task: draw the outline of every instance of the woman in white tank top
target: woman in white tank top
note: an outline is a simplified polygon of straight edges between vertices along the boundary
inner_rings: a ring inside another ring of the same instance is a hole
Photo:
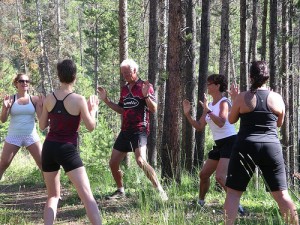
[[[203,106],[203,113],[199,121],[192,118],[190,112],[191,108],[191,104],[186,98],[183,102],[183,110],[186,117],[190,124],[198,131],[203,131],[208,123],[215,143],[213,148],[208,154],[208,158],[204,163],[199,175],[200,179],[199,196],[198,204],[203,206],[205,202],[204,200],[205,196],[209,189],[211,176],[216,170],[216,179],[226,192],[225,182],[226,182],[227,171],[232,147],[236,137],[236,133],[234,125],[230,124],[228,121],[228,116],[231,106],[231,101],[222,95],[227,89],[227,81],[225,76],[217,74],[212,74],[207,79],[207,84],[208,94],[212,96],[212,102],[208,103],[206,95],[204,93],[204,101],[199,103]],[[244,212],[243,208],[240,206],[239,210],[242,215]]]
[[[13,81],[13,85],[18,89],[16,94],[11,96],[5,95],[4,99],[0,118],[2,123],[5,123],[10,115],[10,124],[8,129],[8,133],[4,143],[3,149],[1,153],[0,164],[0,181],[3,174],[7,168],[8,168],[19,149],[23,146],[28,150],[34,159],[38,167],[41,169],[41,146],[40,139],[38,135],[36,130],[35,117],[35,112],[39,117],[43,108],[38,104],[39,96],[30,96],[28,93],[29,83],[30,85],[29,77],[25,74],[17,74]]]

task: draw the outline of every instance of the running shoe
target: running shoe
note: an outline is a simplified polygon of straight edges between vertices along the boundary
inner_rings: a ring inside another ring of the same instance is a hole
[[[125,192],[119,191],[121,190],[117,190],[109,196],[106,197],[106,199],[112,199],[110,200],[115,199],[120,199],[125,197]]]

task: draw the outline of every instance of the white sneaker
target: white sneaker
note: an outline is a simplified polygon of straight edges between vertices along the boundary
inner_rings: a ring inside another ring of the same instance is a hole
[[[162,201],[167,201],[168,199],[168,197],[165,191],[159,191],[159,195],[160,195]]]

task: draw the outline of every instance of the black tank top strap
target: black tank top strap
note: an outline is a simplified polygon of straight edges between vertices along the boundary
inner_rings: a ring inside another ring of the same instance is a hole
[[[36,110],[36,107],[32,100],[31,94],[30,96],[29,94],[29,99]]]
[[[54,93],[55,92],[52,93],[56,100],[57,101],[58,100]]]
[[[73,93],[72,91],[71,93],[67,94],[62,101],[64,101],[67,97]]]

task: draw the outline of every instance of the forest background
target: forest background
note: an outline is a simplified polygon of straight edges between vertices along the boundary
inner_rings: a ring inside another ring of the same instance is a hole
[[[100,0],[4,0],[0,2],[0,93],[13,93],[12,79],[17,72],[25,72],[30,74],[33,84],[29,94],[47,94],[58,87],[55,66],[58,61],[65,58],[71,58],[76,62],[79,71],[75,91],[87,97],[96,93],[96,88],[99,84],[107,89],[112,100],[118,102],[120,85],[124,84],[119,71],[120,62],[126,58],[132,58],[140,65],[139,76],[143,79],[147,79],[154,85],[158,102],[158,113],[151,116],[151,132],[148,145],[148,160],[160,172],[171,197],[170,203],[160,204],[151,193],[151,188],[149,183],[136,167],[132,158],[128,157],[124,166],[126,188],[130,194],[123,214],[112,205],[105,208],[104,196],[115,189],[108,166],[108,162],[114,138],[118,134],[121,123],[120,116],[110,110],[102,102],[99,108],[97,129],[91,134],[84,129],[80,129],[80,151],[89,175],[95,195],[103,206],[102,212],[105,224],[219,224],[222,220],[222,215],[215,212],[221,209],[225,195],[213,190],[208,198],[213,202],[206,213],[191,202],[197,198],[198,180],[197,174],[206,156],[206,152],[214,145],[209,131],[197,132],[187,123],[182,113],[182,100],[187,97],[193,104],[192,115],[198,118],[202,113],[202,109],[198,102],[206,91],[206,77],[213,73],[225,74],[230,82],[236,81],[240,86],[241,91],[249,89],[248,70],[252,60],[267,60],[270,68],[270,88],[282,94],[286,105],[286,116],[284,126],[279,130],[283,148],[290,188],[299,205],[299,184],[295,176],[299,171],[299,112],[300,24],[300,0],[242,0],[238,1],[222,0],[168,0],[122,0],[118,1]],[[263,200],[270,197],[262,193],[263,187],[259,170],[245,198],[246,207],[256,214],[240,219],[240,224],[282,224],[274,203]],[[32,187],[42,185],[42,180],[35,167],[30,166],[26,152],[22,152],[20,158],[8,172],[3,185],[15,184],[17,186],[4,186],[14,190],[20,190],[22,182]],[[34,218],[14,215],[9,207],[0,213],[2,224],[28,224]],[[62,177],[64,186],[71,197],[64,205],[71,205],[79,202],[66,179]],[[0,124],[0,136],[3,141],[7,131],[8,123]],[[76,218],[85,221],[84,213],[79,213]],[[2,187],[3,199],[7,198]],[[132,216],[137,209],[139,215]]]

